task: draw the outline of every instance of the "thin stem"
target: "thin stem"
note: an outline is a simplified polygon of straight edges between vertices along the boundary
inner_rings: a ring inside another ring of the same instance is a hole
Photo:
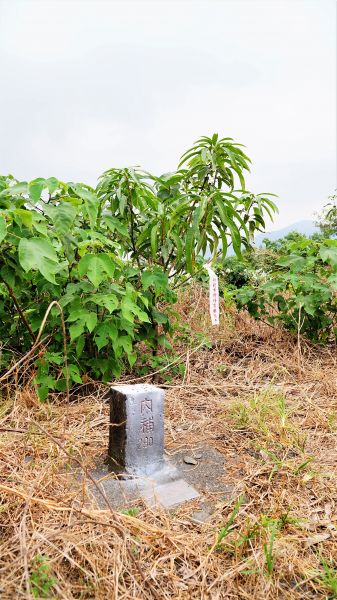
[[[135,256],[138,266],[140,269],[140,264],[139,257],[137,254],[136,246],[135,242],[134,233],[134,216],[132,206],[132,202],[131,195],[129,192],[129,202],[128,204],[130,212],[130,234],[133,252]]]
[[[21,320],[25,326],[34,341],[36,340],[36,337],[32,330],[32,329],[21,308],[15,295],[13,290],[9,284],[3,279],[3,281],[8,290],[10,297],[11,297],[18,312]]]

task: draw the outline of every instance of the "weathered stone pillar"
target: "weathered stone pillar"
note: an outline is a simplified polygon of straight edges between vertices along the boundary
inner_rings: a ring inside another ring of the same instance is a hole
[[[109,462],[116,472],[142,476],[151,474],[163,466],[164,436],[164,391],[152,385],[146,384],[127,385],[112,387],[111,391],[110,408],[109,454]]]

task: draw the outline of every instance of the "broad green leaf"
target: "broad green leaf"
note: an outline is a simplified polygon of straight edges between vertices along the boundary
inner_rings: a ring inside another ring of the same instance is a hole
[[[332,245],[328,246],[321,246],[319,252],[320,257],[321,257],[324,262],[327,262],[334,266],[337,266],[337,245]]]
[[[95,228],[98,212],[99,206],[99,202],[97,197],[95,193],[79,184],[77,184],[72,186],[74,190],[84,201],[86,211],[89,221],[91,229]]]
[[[27,194],[28,192],[28,183],[26,182],[21,182],[9,187],[5,190],[4,191],[9,194],[13,196],[16,195]]]
[[[141,310],[139,306],[135,304],[131,310],[139,319],[141,322],[145,322],[150,323],[150,320],[148,316],[145,311]]]
[[[115,273],[116,266],[114,262],[111,257],[108,254],[102,253],[98,255],[105,271],[108,276],[112,278],[114,277]]]
[[[118,346],[123,348],[123,349],[127,354],[132,353],[132,340],[130,337],[130,336],[123,335],[118,337],[117,344]]]
[[[32,216],[32,227],[39,233],[45,237],[49,236],[48,235],[47,223],[48,223],[44,216],[39,213],[33,211],[31,212]]]
[[[307,257],[305,258],[296,254],[290,254],[290,255],[279,258],[276,262],[277,265],[287,267],[294,271],[302,271],[310,265],[314,265],[315,259],[311,259]]]
[[[118,331],[116,320],[115,320],[108,323],[108,330],[109,336],[113,343],[115,343],[118,337],[119,332]]]
[[[138,316],[139,320],[143,322],[151,322],[147,314],[139,308],[137,304],[131,300],[128,296],[125,296],[121,303],[121,309],[123,316],[127,321],[134,322],[134,315]]]
[[[153,286],[157,294],[158,294],[167,288],[168,284],[168,275],[159,268],[152,271],[143,271],[141,277],[143,289],[146,290],[151,286]]]
[[[61,203],[57,206],[46,205],[45,210],[46,214],[52,219],[52,222],[56,232],[59,237],[63,237],[69,234],[71,230],[77,214],[77,208],[69,203]]]
[[[337,290],[337,273],[334,273],[330,275],[327,280],[330,285],[336,290]]]
[[[81,259],[78,265],[78,271],[81,276],[86,275],[96,288],[104,281],[113,276],[115,267],[113,262],[109,256],[103,253],[101,254],[85,254]]]
[[[105,215],[104,217],[104,221],[112,233],[116,231],[122,235],[122,236],[127,237],[128,235],[128,230],[125,224],[123,223],[118,219],[109,215]]]
[[[166,315],[155,308],[153,308],[152,311],[152,315],[154,319],[157,323],[164,324],[168,322],[168,319]]]
[[[71,325],[69,328],[70,338],[71,342],[73,341],[81,335],[84,331],[85,324],[83,320],[79,320]]]
[[[5,265],[1,268],[0,275],[1,273],[1,278],[5,281],[13,288],[15,287],[15,270],[7,265]]]
[[[35,202],[39,201],[41,196],[41,194],[46,184],[46,183],[45,179],[39,178],[29,182],[28,189],[29,195],[31,199]]]
[[[46,238],[22,238],[19,243],[18,249],[19,255],[19,261],[24,271],[37,270],[50,282],[56,284],[55,275],[59,271],[58,258],[55,250],[51,243]]]
[[[82,335],[77,338],[76,347],[76,355],[78,358],[81,357],[82,354],[84,349],[85,343],[85,335],[82,334]]]
[[[89,299],[89,301],[94,301],[97,305],[102,306],[105,308],[107,308],[110,313],[117,309],[119,306],[119,301],[117,297],[115,295],[111,294],[95,294],[95,296],[94,297]]]
[[[97,313],[95,312],[89,312],[91,313],[87,313],[85,317],[85,322],[88,329],[90,333],[95,329],[97,322]]]
[[[95,331],[95,343],[99,351],[108,345],[110,340],[110,324],[106,322],[103,322],[98,325]]]
[[[59,186],[60,181],[59,183],[58,179],[54,178],[54,177],[47,178],[45,182],[48,188],[50,194],[53,194]]]
[[[59,352],[45,352],[44,358],[49,362],[58,365],[60,365],[64,362],[64,358],[63,353]]]
[[[16,208],[13,212],[13,217],[15,221],[20,227],[23,225],[31,230],[33,222],[33,217],[34,213],[32,211],[20,208]]]
[[[82,382],[78,366],[72,363],[68,364],[68,374],[70,382],[73,382],[81,384]],[[65,377],[66,377],[66,370],[65,366],[62,370],[62,371]]]
[[[43,402],[47,399],[49,391],[49,387],[46,385],[38,385],[37,388],[37,394],[40,401]]]
[[[128,361],[131,368],[133,367],[137,359],[137,353],[135,352],[128,352],[127,355]]]

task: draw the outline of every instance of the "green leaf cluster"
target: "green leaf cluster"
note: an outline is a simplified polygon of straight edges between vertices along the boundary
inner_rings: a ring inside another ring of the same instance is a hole
[[[215,134],[211,137],[202,137],[183,155],[177,171],[158,177],[137,168],[109,169],[100,177],[96,189],[84,183],[63,182],[53,177],[20,182],[12,176],[0,176],[0,333],[3,346],[0,369],[4,369],[16,353],[25,353],[35,340],[47,308],[56,299],[63,310],[66,327],[70,384],[80,384],[92,378],[108,381],[136,365],[139,344],[143,343],[156,354],[160,345],[168,347],[167,335],[171,330],[168,306],[176,301],[175,289],[195,275],[209,251],[215,260],[220,254],[224,257],[231,243],[236,254],[240,256],[242,247],[249,247],[254,231],[264,228],[264,215],[271,215],[277,209],[268,194],[254,195],[245,189],[244,171],[248,171],[250,162],[240,146],[230,138],[220,138]],[[63,357],[63,341],[59,312],[56,307],[51,311],[44,330],[48,343],[35,362],[35,380],[41,400],[47,397],[48,391],[64,391],[66,384]]]
[[[273,271],[268,274],[268,280],[259,286],[245,285],[236,291],[236,300],[239,308],[246,308],[254,318],[263,320],[272,325],[280,321],[288,330],[296,334],[301,333],[314,342],[325,343],[337,339],[337,240],[330,239],[320,240],[302,238],[301,241],[289,242],[280,256],[276,257],[276,263]]]
[[[170,328],[168,317],[157,309],[156,304],[168,295],[172,302],[174,297],[168,287],[168,276],[161,270],[150,266],[141,270],[134,268],[114,231],[124,232],[123,225],[101,210],[101,202],[95,190],[81,184],[64,183],[55,179],[20,182],[8,178],[0,194],[3,206],[0,210],[0,310],[1,318],[0,333],[4,349],[10,349],[2,353],[2,369],[7,366],[15,352],[24,353],[30,348],[36,337],[49,304],[54,300],[58,301],[64,313],[67,335],[69,380],[71,384],[80,384],[91,378],[109,380],[119,376],[124,370],[133,366],[137,358],[137,343],[145,341],[150,349],[161,343]],[[41,400],[45,399],[50,391],[64,391],[66,387],[61,327],[59,311],[55,308],[50,313],[44,332],[48,339],[47,350],[41,353],[35,364],[35,381]]]

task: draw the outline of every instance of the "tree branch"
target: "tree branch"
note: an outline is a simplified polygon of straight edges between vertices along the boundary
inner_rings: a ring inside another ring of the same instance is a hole
[[[25,326],[34,341],[36,340],[36,337],[32,330],[30,325],[23,312],[21,309],[13,290],[9,284],[3,279],[4,283],[6,286],[8,290],[10,297],[11,297],[18,312],[21,320]]]

